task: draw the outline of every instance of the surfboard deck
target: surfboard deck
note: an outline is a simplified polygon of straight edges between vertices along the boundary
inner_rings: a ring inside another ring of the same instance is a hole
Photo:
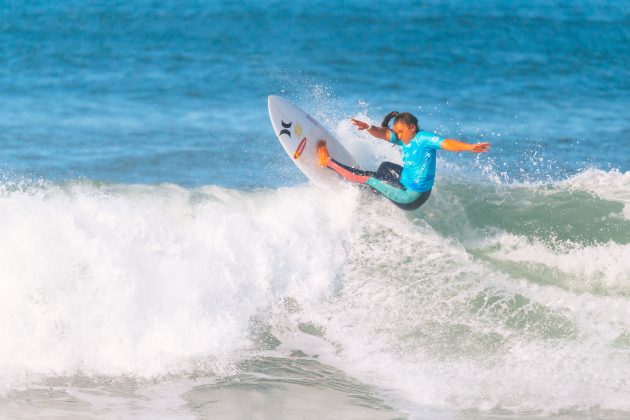
[[[268,108],[271,121],[275,134],[286,152],[297,167],[314,183],[320,185],[332,185],[339,182],[339,176],[329,169],[320,167],[318,162],[316,145],[320,139],[325,140],[330,154],[337,160],[351,166],[355,166],[355,161],[342,143],[314,118],[298,107],[285,99],[271,94],[268,98]]]

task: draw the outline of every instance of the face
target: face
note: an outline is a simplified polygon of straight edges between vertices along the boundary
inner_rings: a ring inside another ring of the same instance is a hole
[[[398,122],[393,125],[393,130],[396,135],[398,139],[405,143],[409,142],[415,136],[416,132],[416,127],[413,125],[408,125],[402,122]]]

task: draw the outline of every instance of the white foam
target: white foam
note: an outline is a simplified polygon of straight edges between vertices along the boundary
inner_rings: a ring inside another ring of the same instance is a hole
[[[28,382],[30,377],[57,375],[128,375],[152,377],[200,369],[216,373],[226,371],[250,345],[248,337],[249,320],[257,311],[287,294],[303,300],[317,299],[327,293],[344,259],[344,236],[353,222],[352,210],[356,204],[356,191],[330,193],[306,186],[251,194],[212,187],[191,191],[175,186],[120,186],[106,187],[72,184],[65,187],[5,188],[0,195],[0,270],[1,328],[5,338],[0,346],[0,371],[4,389]]]
[[[438,406],[459,409],[504,409],[516,412],[543,413],[594,409],[630,410],[627,353],[630,310],[623,278],[628,278],[627,246],[612,243],[559,248],[505,233],[482,239],[481,245],[492,249],[492,258],[521,264],[531,262],[565,273],[577,282],[568,285],[535,283],[518,276],[511,277],[484,260],[475,259],[457,239],[440,237],[423,219],[433,211],[430,204],[413,213],[404,213],[381,198],[373,199],[352,188],[331,192],[304,186],[266,191],[242,192],[215,187],[188,190],[174,186],[94,186],[75,184],[63,187],[7,188],[0,192],[0,271],[1,327],[7,338],[0,345],[0,368],[3,390],[28,383],[35,377],[73,374],[156,377],[199,369],[207,374],[232,372],[233,363],[253,354],[249,333],[251,317],[261,317],[282,342],[279,352],[299,349],[378,387],[397,407]],[[310,322],[321,335],[306,334],[300,326]],[[286,309],[285,298],[294,298],[297,309]]]
[[[521,413],[556,413],[568,410],[614,409],[629,410],[627,373],[630,369],[624,337],[630,327],[630,307],[626,297],[611,297],[541,285],[510,277],[471,257],[459,243],[439,237],[428,227],[396,214],[382,215],[383,209],[375,207],[360,215],[361,226],[355,233],[362,240],[355,240],[343,273],[343,289],[326,305],[306,308],[294,322],[312,321],[323,326],[326,341],[335,345],[337,351],[331,353],[325,343],[320,346],[320,359],[381,388],[396,406],[413,410],[419,406],[440,406],[453,408],[487,410],[496,408]],[[311,341],[310,352],[318,352]],[[576,255],[566,258],[582,258],[578,250]]]
[[[600,169],[587,169],[564,181],[558,183],[559,186],[571,190],[577,190],[588,191],[604,199],[620,202],[624,204],[623,216],[630,221],[630,171],[626,172],[621,172],[616,169],[608,171],[604,171]]]
[[[526,267],[544,269],[553,273],[553,280],[558,284],[576,291],[585,291],[599,293],[619,293],[630,294],[630,285],[628,281],[630,274],[630,246],[616,243],[611,241],[604,244],[591,245],[573,244],[569,242],[557,243],[552,247],[538,240],[531,239],[521,236],[503,233],[491,238],[485,239],[480,247],[490,249],[489,256],[498,260],[518,263]]]

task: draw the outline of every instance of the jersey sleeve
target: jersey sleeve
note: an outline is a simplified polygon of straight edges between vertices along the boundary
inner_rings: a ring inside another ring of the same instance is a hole
[[[424,132],[420,141],[423,146],[436,150],[441,148],[442,143],[445,138],[433,133],[428,132]]]
[[[398,139],[393,130],[389,129],[388,131],[389,135],[389,142],[398,145],[403,145],[403,143]]]

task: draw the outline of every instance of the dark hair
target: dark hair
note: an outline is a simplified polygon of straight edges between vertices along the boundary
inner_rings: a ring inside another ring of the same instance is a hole
[[[394,118],[394,124],[401,122],[411,126],[415,126],[416,130],[419,131],[418,122],[417,118],[415,116],[408,112],[399,113],[399,112],[394,111],[387,114],[384,118],[381,125],[382,127],[386,128],[389,126],[389,122]]]

